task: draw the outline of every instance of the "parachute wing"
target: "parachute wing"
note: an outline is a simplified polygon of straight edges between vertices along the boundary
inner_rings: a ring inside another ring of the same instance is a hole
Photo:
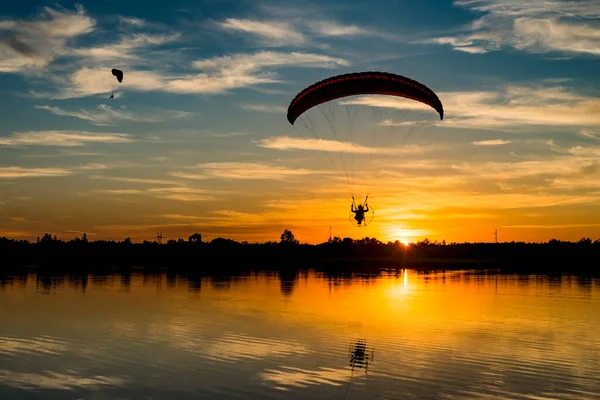
[[[442,119],[444,115],[443,105],[436,94],[423,84],[403,76],[384,72],[362,72],[335,76],[316,83],[306,88],[293,99],[288,108],[287,119],[293,125],[297,118],[310,108],[332,100],[353,95],[368,94],[376,94],[398,96],[418,101],[430,106],[437,111]]]
[[[118,69],[112,69],[112,75],[116,77],[119,83],[121,83],[123,79],[123,71],[122,71]]]

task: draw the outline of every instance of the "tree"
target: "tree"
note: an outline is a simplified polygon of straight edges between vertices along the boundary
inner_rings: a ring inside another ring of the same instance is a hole
[[[280,237],[282,245],[283,244],[299,244],[299,242],[291,231],[286,229],[281,235]]]
[[[86,233],[84,232],[81,239],[84,243],[88,243],[88,239]]]
[[[199,233],[195,233],[188,237],[189,242],[196,243],[201,243],[202,241],[202,235]]]

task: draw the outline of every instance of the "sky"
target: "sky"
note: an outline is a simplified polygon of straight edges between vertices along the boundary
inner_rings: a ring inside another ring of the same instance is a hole
[[[103,0],[80,3],[9,2],[0,10],[0,236],[32,240],[48,232],[68,240],[86,233],[90,240],[153,240],[159,231],[167,241],[200,232],[206,241],[219,236],[249,242],[277,241],[282,231],[289,228],[302,243],[320,243],[332,236],[387,240],[493,241],[496,229],[499,241],[577,240],[583,237],[600,238],[600,5],[597,1],[522,0],[332,1],[221,1],[121,2]],[[287,106],[296,94],[313,83],[335,75],[362,71],[384,71],[407,76],[430,87],[444,104],[444,120],[422,103],[389,96],[354,96],[311,109],[292,126],[286,119]],[[348,213],[353,194],[359,204],[368,195],[374,218],[367,227],[351,225]],[[113,67],[125,71],[122,84],[110,74]]]

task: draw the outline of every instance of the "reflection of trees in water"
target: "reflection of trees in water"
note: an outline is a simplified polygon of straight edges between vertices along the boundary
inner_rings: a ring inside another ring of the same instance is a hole
[[[172,271],[167,271],[166,274],[166,280],[167,288],[170,289],[174,289],[176,286],[177,275],[176,272]]]
[[[45,294],[49,294],[58,287],[64,286],[65,281],[65,276],[59,276],[43,274],[36,274],[36,286],[38,290]]]
[[[18,286],[22,288],[34,284],[40,292],[50,293],[63,286],[86,293],[88,286],[97,287],[121,285],[125,290],[129,289],[132,281],[139,282],[141,277],[143,286],[154,285],[161,291],[161,284],[166,283],[167,290],[177,290],[177,278],[185,285],[185,280],[190,291],[196,292],[200,291],[203,279],[210,279],[211,287],[217,290],[231,289],[233,283],[250,279],[265,279],[269,285],[280,284],[280,293],[287,297],[292,296],[301,279],[309,279],[309,275],[328,283],[330,291],[350,287],[354,285],[369,285],[378,280],[393,277],[401,280],[401,274],[396,271],[389,271],[381,275],[370,275],[347,272],[317,272],[312,275],[308,271],[284,269],[270,272],[257,270],[248,273],[216,274],[212,275],[201,271],[185,273],[181,273],[174,270],[162,272],[149,271],[112,273],[105,273],[97,271],[89,272],[86,268],[81,271],[59,272],[39,268],[30,272],[23,268],[5,269],[0,275],[0,290],[6,290]],[[424,282],[427,276],[430,283],[439,282],[454,285],[488,285],[497,290],[503,286],[531,287],[540,290],[548,289],[555,290],[564,287],[582,289],[585,295],[590,295],[595,288],[600,288],[600,279],[595,275],[532,274],[502,273],[498,270],[443,272],[434,270],[423,272],[410,272]]]
[[[123,288],[127,290],[129,290],[131,285],[131,274],[127,272],[128,273],[122,273],[120,276],[120,283]]]
[[[91,281],[93,286],[105,286],[109,285],[109,281],[108,279],[109,275],[95,275],[95,274],[91,276]]]
[[[360,369],[361,368],[365,369],[365,374],[368,370],[369,362],[373,362],[374,352],[374,348],[366,345],[366,340],[362,339],[357,339],[356,342],[349,347],[349,360],[352,371],[356,368]]]
[[[282,270],[284,271],[279,271],[280,287],[281,294],[285,296],[291,296],[298,280],[298,270]]]
[[[85,293],[87,288],[88,282],[88,274],[86,273],[81,274],[71,273],[68,277],[68,283],[70,287],[79,290],[83,293]]]
[[[231,276],[212,276],[211,279],[211,287],[216,290],[227,290],[231,288],[233,277]]]
[[[198,294],[201,290],[202,282],[202,275],[193,274],[192,275],[188,275],[187,280],[188,285],[188,289],[193,292],[198,292]]]

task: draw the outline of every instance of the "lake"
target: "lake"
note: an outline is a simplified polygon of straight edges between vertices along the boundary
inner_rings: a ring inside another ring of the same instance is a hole
[[[34,273],[0,277],[0,399],[355,399],[600,399],[600,279],[541,275],[507,275],[466,271],[420,273],[412,270],[396,270],[374,275],[332,275],[314,272],[289,273],[259,272],[238,276],[189,277],[160,274],[39,276]]]

